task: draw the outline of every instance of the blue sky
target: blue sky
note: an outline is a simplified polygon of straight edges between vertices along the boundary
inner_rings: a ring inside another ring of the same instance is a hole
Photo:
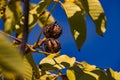
[[[115,70],[120,71],[120,36],[120,21],[119,23],[120,15],[120,4],[119,6],[120,1],[118,0],[100,0],[105,11],[105,12],[107,19],[107,30],[105,34],[101,37],[95,32],[95,28],[94,24],[86,14],[87,26],[87,38],[83,46],[80,51],[80,52],[78,51],[73,38],[70,31],[66,16],[64,12],[60,6],[61,5],[57,5],[57,6],[53,12],[53,16],[55,17],[55,20],[57,20],[58,24],[62,26],[63,30],[63,32],[59,40],[62,46],[61,53],[62,54],[66,54],[72,57],[72,56],[76,57],[78,61],[85,61],[89,63],[90,64],[92,64],[102,68],[106,68],[110,67],[114,69]],[[33,44],[36,40],[36,38],[39,33],[40,29],[38,25],[36,25],[34,29],[30,32],[28,40],[28,43]],[[36,53],[33,56],[37,64],[44,56],[44,55]],[[39,2],[39,0],[32,0],[32,2]],[[1,21],[0,20],[1,27],[0,25],[0,29],[3,29]],[[49,7],[48,10],[50,9]]]

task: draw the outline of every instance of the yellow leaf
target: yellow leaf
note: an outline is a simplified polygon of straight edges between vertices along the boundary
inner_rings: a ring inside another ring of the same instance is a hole
[[[95,65],[91,65],[85,62],[81,62],[82,65],[84,66],[85,70],[89,71],[96,70],[97,69]]]
[[[67,72],[66,72],[69,80],[76,80],[75,74],[73,70],[69,69],[68,68]]]
[[[104,13],[104,11],[101,5],[99,0],[80,0],[85,10],[89,15],[95,24],[96,28],[97,35],[98,33],[101,37],[103,34],[104,32],[105,34],[106,28],[106,17]]]
[[[120,72],[113,71],[111,68],[107,70],[108,74],[109,75],[110,73],[111,77],[110,76],[107,76],[111,78],[110,79],[114,78],[116,80],[120,80]]]
[[[61,3],[62,6],[67,16],[71,31],[74,38],[77,46],[78,48],[79,51],[82,46],[86,38],[86,28],[85,15],[82,9],[75,3],[68,1],[63,2],[65,3]]]
[[[75,0],[64,0],[70,2],[75,2]]]

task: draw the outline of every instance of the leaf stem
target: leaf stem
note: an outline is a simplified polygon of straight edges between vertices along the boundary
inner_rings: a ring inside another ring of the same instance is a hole
[[[48,55],[51,54],[53,53],[49,53],[41,50],[37,50],[32,47],[34,46],[30,46],[32,45],[26,43],[26,45],[29,49],[31,52],[37,52]],[[0,30],[0,34],[1,33],[6,36],[11,38],[20,42],[23,42],[21,40],[17,38],[6,33]]]

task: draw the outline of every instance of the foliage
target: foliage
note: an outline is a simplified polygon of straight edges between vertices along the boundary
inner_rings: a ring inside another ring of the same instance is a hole
[[[30,45],[26,43],[26,54],[22,55],[19,48],[20,46],[21,40],[18,38],[22,38],[22,29],[24,25],[24,21],[25,17],[22,11],[23,7],[21,4],[24,3],[24,0],[0,0],[0,17],[3,21],[4,25],[4,31],[0,31],[0,80],[16,80],[20,79],[25,80],[58,80],[60,76],[61,80],[120,80],[120,72],[116,72],[114,71],[110,68],[106,69],[102,69],[95,66],[96,65],[91,65],[86,62],[78,62],[75,57],[70,57],[64,54],[65,55],[60,55],[60,52],[55,53],[51,53],[44,51],[43,45],[46,39],[46,37],[43,38],[45,39],[39,40],[42,32],[45,28],[47,24],[48,25],[56,21],[52,15],[52,12],[56,6],[56,4],[60,4],[60,5],[67,16],[71,31],[72,34],[76,43],[78,50],[82,47],[83,44],[86,39],[86,19],[85,21],[86,16],[84,15],[88,14],[94,22],[98,35],[102,36],[106,30],[106,19],[103,8],[102,7],[99,1],[100,0],[64,0],[64,3],[59,0],[42,0],[37,4],[30,3],[29,19],[28,26],[30,32],[38,22],[39,27],[42,29],[37,41],[32,45]],[[46,57],[41,60],[39,64],[40,65],[36,65],[32,56],[33,52],[36,52],[41,53],[46,55]],[[47,9],[47,7],[52,4],[53,2],[53,7],[49,12]],[[66,70],[66,74],[62,74],[62,73],[63,68],[64,69]],[[11,33],[16,33],[15,37],[11,36]],[[12,40],[8,41],[8,38]]]

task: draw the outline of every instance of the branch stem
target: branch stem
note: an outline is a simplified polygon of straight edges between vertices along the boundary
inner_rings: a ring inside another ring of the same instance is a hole
[[[28,36],[28,22],[29,18],[28,20],[29,16],[29,0],[24,0],[24,13],[25,17],[24,21],[23,32],[22,31],[23,35],[20,49],[24,56],[26,54],[25,50],[26,46],[26,44]]]

